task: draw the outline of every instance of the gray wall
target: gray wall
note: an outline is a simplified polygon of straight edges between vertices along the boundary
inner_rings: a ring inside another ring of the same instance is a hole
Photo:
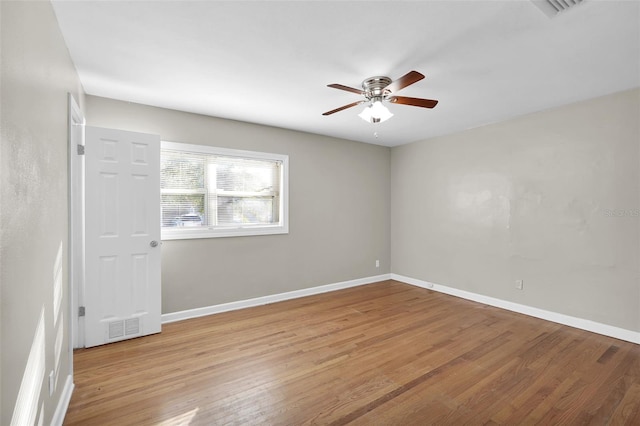
[[[393,148],[391,158],[391,248],[393,273],[640,332],[640,255],[639,198],[640,90],[636,89],[451,135]],[[524,279],[524,290],[514,289],[515,279]]]
[[[640,171],[639,89],[414,144],[390,149],[318,136],[92,97],[88,97],[89,124],[160,134],[168,140],[289,154],[291,162],[290,204],[290,235],[166,241],[163,247],[163,312],[172,312],[391,272],[629,329],[640,331],[639,245]],[[70,373],[68,295],[67,91],[83,102],[83,93],[49,2],[0,2],[1,58],[0,233],[0,425],[10,423],[37,328],[42,318],[44,337],[40,343],[44,353],[44,377],[38,377],[35,407],[43,424],[49,424],[60,401],[63,382]],[[53,396],[49,397],[46,375],[53,370],[59,378]],[[524,279],[524,291],[514,289],[513,280]],[[54,303],[54,287],[62,289],[60,304]],[[63,349],[56,363],[56,338]]]
[[[292,131],[146,106],[91,96],[87,96],[87,125],[159,134],[163,140],[276,153],[289,155],[290,167],[289,198],[290,234],[282,235],[163,241],[162,249],[162,268],[163,314],[383,274],[390,273],[389,201],[390,161],[389,148]],[[375,267],[376,259],[380,260],[380,268]]]
[[[51,5],[47,2],[2,2],[0,6],[1,26],[1,141],[0,153],[1,169],[1,272],[1,350],[0,373],[1,377],[0,424],[9,425],[12,418],[23,375],[35,373],[24,369],[33,347],[44,350],[44,377],[37,377],[36,385],[22,387],[27,393],[41,386],[35,407],[44,424],[49,424],[60,399],[63,386],[70,373],[68,291],[67,109],[67,91],[81,101],[82,90],[57,24]],[[53,397],[49,397],[48,375],[51,370],[57,373],[58,381]],[[42,317],[44,339],[33,340]],[[63,293],[59,304],[54,303],[54,290],[56,285]],[[56,364],[56,338],[61,346],[60,358]]]

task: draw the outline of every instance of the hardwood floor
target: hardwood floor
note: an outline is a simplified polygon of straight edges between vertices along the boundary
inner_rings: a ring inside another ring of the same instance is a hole
[[[640,425],[640,346],[392,281],[387,281],[360,287],[164,325],[161,334],[75,352],[75,389],[64,425],[297,425],[310,424],[353,425],[562,424],[618,424]]]

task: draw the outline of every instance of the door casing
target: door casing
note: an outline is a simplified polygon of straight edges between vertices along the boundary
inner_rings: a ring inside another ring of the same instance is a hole
[[[71,327],[70,352],[75,348],[84,347],[84,335],[82,318],[78,314],[82,302],[84,285],[84,156],[79,154],[79,146],[84,147],[84,134],[85,118],[80,108],[72,95],[68,93],[68,117],[69,193],[69,253],[68,258],[70,311],[69,315]],[[71,369],[73,364],[71,359]]]

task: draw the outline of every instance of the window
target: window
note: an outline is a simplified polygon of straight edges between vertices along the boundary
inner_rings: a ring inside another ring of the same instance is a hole
[[[161,154],[161,208],[162,238],[166,240],[288,233],[288,202],[287,198],[288,180],[288,156],[284,155],[226,149],[162,141]]]

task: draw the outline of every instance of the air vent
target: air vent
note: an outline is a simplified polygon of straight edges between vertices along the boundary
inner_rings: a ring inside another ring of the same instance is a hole
[[[129,336],[131,335],[135,335],[140,333],[140,322],[139,318],[135,317],[137,318],[132,318],[125,320],[125,335]]]
[[[132,336],[140,334],[140,317],[134,317],[124,320],[120,320],[112,321],[108,323],[108,340],[120,339],[128,336]]]
[[[109,323],[108,327],[109,335],[108,334],[109,340],[114,339],[125,336],[124,335],[124,321],[120,320],[118,321],[113,321]]]
[[[551,18],[559,14],[584,2],[584,0],[530,0],[535,5],[544,13]]]

